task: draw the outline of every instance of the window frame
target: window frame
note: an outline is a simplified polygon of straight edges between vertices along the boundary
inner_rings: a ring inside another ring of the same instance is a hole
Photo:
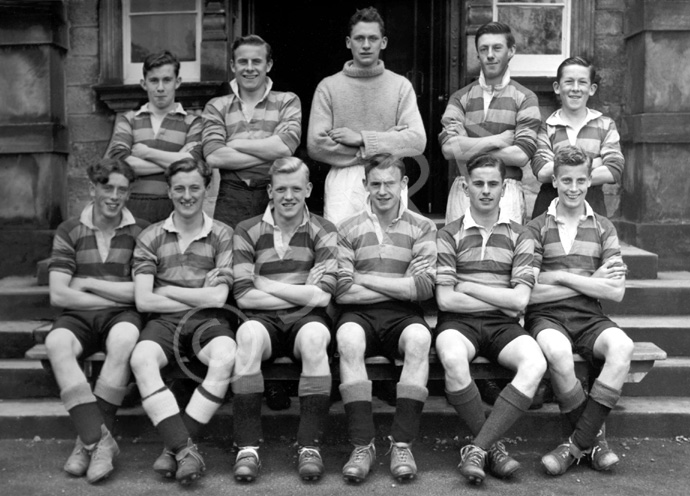
[[[122,79],[125,84],[138,84],[142,78],[143,63],[136,63],[130,62],[131,58],[131,19],[132,13],[130,7],[132,0],[122,0]],[[195,55],[195,61],[180,61],[180,76],[184,82],[197,82],[201,80],[201,59],[202,25],[203,9],[202,0],[195,0],[195,24],[196,32]],[[165,15],[183,13],[181,11],[161,11],[152,13]],[[134,16],[141,16],[151,14],[149,13],[139,14],[135,13]],[[184,11],[184,13],[191,13],[191,11]]]
[[[563,7],[563,37],[561,41],[562,54],[558,55],[534,54],[524,54],[519,52],[519,47],[510,63],[511,77],[553,77],[562,61],[571,56],[573,49],[573,32],[575,27],[573,21],[575,4],[574,0],[558,0],[559,4],[551,3],[543,3],[530,1],[508,2],[500,0],[492,0],[492,19],[497,22],[499,5],[504,6],[535,6],[553,7],[558,6]]]

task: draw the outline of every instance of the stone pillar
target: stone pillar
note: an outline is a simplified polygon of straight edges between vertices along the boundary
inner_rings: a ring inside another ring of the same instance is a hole
[[[0,251],[3,255],[0,261],[0,277],[12,274],[33,273],[36,261],[50,254],[51,232],[63,218],[66,159],[68,144],[64,100],[65,90],[64,57],[67,47],[67,29],[63,2],[27,1],[21,2],[4,2],[0,8],[0,124]]]
[[[616,223],[621,240],[658,254],[660,268],[666,270],[688,270],[690,266],[690,69],[688,62],[690,55],[690,2],[679,0],[634,0],[628,4],[625,33],[628,67],[626,81],[621,83],[628,95],[622,127],[623,149],[626,159],[621,206],[622,219]]]

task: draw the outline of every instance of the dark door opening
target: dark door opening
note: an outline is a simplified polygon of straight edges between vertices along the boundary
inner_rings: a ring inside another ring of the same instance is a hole
[[[308,207],[319,214],[323,205],[323,182],[329,166],[311,161],[306,153],[306,137],[313,93],[322,79],[341,70],[345,62],[352,58],[345,44],[349,19],[356,9],[371,5],[377,8],[385,20],[388,45],[381,57],[387,68],[408,78],[414,86],[427,135],[427,147],[424,154],[431,166],[431,177],[412,200],[422,212],[438,212],[445,208],[446,188],[446,163],[440,155],[437,139],[443,107],[439,111],[438,96],[445,93],[446,65],[441,55],[444,39],[443,1],[396,0],[359,2],[350,0],[327,2],[312,0],[298,0],[291,2],[275,2],[268,0],[252,0],[248,32],[254,32],[265,38],[273,48],[274,65],[270,75],[276,90],[294,92],[300,97],[303,114],[303,127],[302,144],[296,154],[310,165],[314,190]],[[407,170],[412,184],[418,179],[419,171],[412,160]]]

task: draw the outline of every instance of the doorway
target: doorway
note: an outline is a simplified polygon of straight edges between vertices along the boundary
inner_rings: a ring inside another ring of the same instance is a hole
[[[274,2],[270,0],[248,0],[249,19],[244,33],[255,32],[272,45],[274,64],[270,75],[276,90],[295,92],[301,100],[303,120],[302,144],[295,153],[310,166],[314,188],[308,207],[316,213],[321,213],[323,204],[323,182],[328,171],[328,166],[309,160],[306,150],[306,137],[313,94],[319,82],[325,77],[340,71],[351,55],[344,42],[348,32],[348,21],[356,9],[371,5],[378,9],[384,20],[389,45],[380,55],[387,69],[407,77],[414,86],[427,136],[427,146],[424,154],[431,167],[429,179],[411,199],[422,213],[441,212],[445,207],[447,184],[447,163],[440,153],[437,137],[440,130],[440,121],[445,105],[447,66],[445,58],[446,28],[444,9],[447,2],[440,0],[391,0],[359,2],[351,0],[332,2],[313,0],[297,0],[290,2]],[[411,185],[419,178],[419,171],[413,161],[407,162]]]

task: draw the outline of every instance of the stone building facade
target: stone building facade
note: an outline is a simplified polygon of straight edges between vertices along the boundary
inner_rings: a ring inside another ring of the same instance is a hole
[[[122,0],[0,0],[0,183],[0,276],[33,272],[36,261],[48,256],[52,231],[60,221],[79,212],[89,196],[85,167],[103,156],[117,113],[139,106],[146,95],[135,85],[123,85],[120,61],[122,57]],[[626,166],[622,188],[608,187],[607,204],[624,241],[659,254],[661,269],[688,269],[690,258],[690,205],[688,198],[690,179],[685,171],[690,157],[690,85],[685,62],[690,52],[690,2],[675,0],[572,0],[572,53],[590,57],[602,79],[591,106],[614,118],[622,133]],[[492,18],[492,0],[430,0],[426,2],[371,1],[388,20],[389,49],[382,55],[388,67],[412,79],[427,128],[428,144],[425,155],[432,169],[429,181],[416,202],[437,213],[442,210],[452,169],[441,155],[436,137],[440,129],[440,117],[450,94],[479,74],[473,38],[477,27]],[[266,37],[274,46],[276,61],[271,77],[284,87],[305,76],[305,71],[325,72],[310,76],[315,81],[338,70],[349,55],[344,48],[345,22],[358,2],[343,2],[344,6],[324,6],[323,23],[301,21],[300,2],[285,3],[284,11],[268,12],[277,4],[263,0],[201,0],[201,81],[183,84],[178,97],[188,109],[199,111],[210,98],[227,91],[229,46],[235,36],[253,31]],[[517,78],[538,94],[544,118],[557,107],[550,77]],[[291,46],[308,29],[304,40],[313,40],[314,46],[343,43],[338,52],[333,45],[321,58],[297,66],[305,57]],[[305,126],[312,94],[308,83],[300,87]]]

